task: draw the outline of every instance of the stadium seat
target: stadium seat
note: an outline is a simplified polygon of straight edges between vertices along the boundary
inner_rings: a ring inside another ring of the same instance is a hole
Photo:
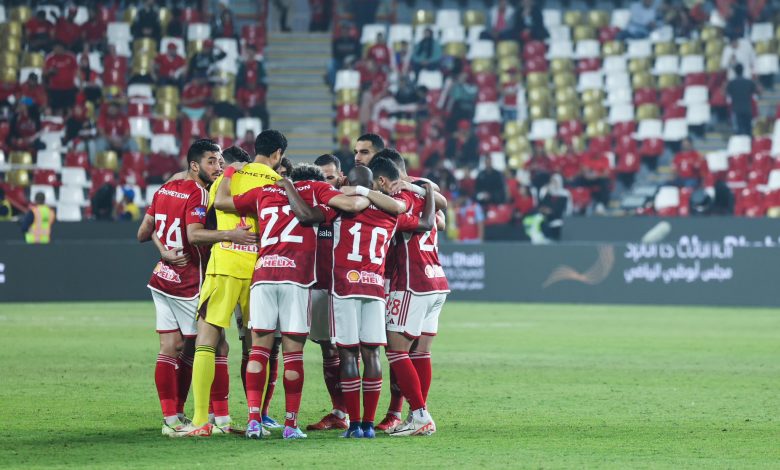
[[[529,139],[534,141],[551,139],[556,136],[557,130],[556,122],[551,119],[541,119],[532,121],[531,130],[528,136]]]
[[[63,185],[74,186],[88,187],[89,183],[87,180],[87,175],[85,169],[82,167],[63,167],[61,174],[61,181]]]
[[[87,201],[84,195],[84,190],[82,186],[63,185],[60,189],[59,202],[65,204],[70,204],[83,207],[87,206]]]
[[[780,66],[778,62],[778,58],[777,54],[762,54],[757,57],[755,65],[755,70],[756,74],[761,75],[772,75],[777,74],[780,70]]]
[[[179,155],[179,149],[175,135],[153,135],[151,139],[151,152],[156,153],[164,153],[170,155]]]
[[[363,26],[363,28],[360,40],[361,44],[373,44],[376,40],[377,34],[381,33],[387,38],[387,29],[385,25],[381,24],[368,24]]]
[[[682,101],[684,105],[689,106],[704,103],[708,103],[708,96],[709,98],[708,88],[705,86],[692,86],[685,88],[684,95]]]
[[[774,32],[772,23],[768,22],[762,23],[754,23],[751,29],[750,41],[754,43],[762,41],[771,41],[774,37]]]
[[[501,123],[501,114],[500,109],[497,103],[478,103],[476,106],[475,114],[473,122],[478,124],[482,123],[492,122]]]
[[[654,208],[657,213],[662,216],[676,216],[680,203],[680,194],[679,189],[675,186],[663,186],[658,189],[654,199]]]
[[[678,142],[688,137],[688,124],[685,118],[680,119],[669,119],[664,122],[663,133],[663,140],[667,142]]]
[[[60,201],[56,207],[56,217],[58,221],[65,222],[78,222],[82,221],[82,213],[80,204],[69,203]]]
[[[728,139],[727,151],[727,155],[731,156],[750,153],[752,151],[751,144],[751,137],[744,135],[733,135]]]
[[[627,42],[628,46],[626,57],[630,59],[639,59],[648,58],[652,56],[652,43],[648,40],[632,40]]]
[[[780,169],[775,169],[770,172],[767,184],[767,188],[771,191],[775,190],[780,189]]]
[[[562,14],[560,9],[542,9],[542,16],[544,25],[548,29],[552,27],[559,26],[562,24]]]
[[[161,53],[166,53],[167,51],[168,45],[172,43],[176,46],[176,53],[183,57],[187,57],[187,55],[184,40],[178,37],[163,37],[160,42],[159,51]]]
[[[336,91],[347,89],[354,89],[356,90],[360,88],[360,74],[358,71],[346,70],[340,70],[336,75],[336,79],[334,89]]]
[[[236,136],[242,139],[245,134],[247,130],[251,130],[255,136],[262,131],[262,121],[258,118],[241,118],[236,121]]]
[[[666,55],[657,58],[652,72],[654,75],[673,74],[678,74],[680,70],[679,57],[671,55]]]
[[[64,167],[78,167],[82,168],[86,170],[90,168],[89,155],[85,152],[71,152],[66,155],[65,160]]]
[[[211,36],[211,26],[207,23],[196,23],[198,22],[188,24],[187,31],[187,40],[189,41],[208,40]]]
[[[37,153],[37,158],[36,165],[38,168],[55,170],[58,171],[62,168],[62,158],[60,152],[56,150],[42,150]]]
[[[468,51],[467,58],[468,60],[483,59],[493,59],[495,54],[494,47],[494,42],[486,40],[481,40],[472,44]]]
[[[726,151],[715,151],[713,152],[708,152],[705,156],[707,163],[707,168],[710,173],[715,173],[724,172],[728,170],[728,155]]]
[[[698,104],[687,105],[686,115],[686,119],[689,125],[694,126],[699,126],[708,124],[711,119],[711,111],[709,103],[698,103]]]
[[[149,118],[143,117],[130,117],[128,119],[130,127],[130,135],[133,137],[140,137],[149,139],[153,136],[150,123]]]
[[[429,90],[440,90],[443,86],[443,77],[440,71],[421,70],[418,75],[417,86],[425,86]]]
[[[573,45],[571,41],[551,41],[547,55],[547,58],[550,60],[558,58],[574,58],[574,50]]]
[[[577,42],[575,50],[574,57],[578,59],[587,59],[598,58],[601,56],[600,45],[599,41],[595,40],[583,40]]]
[[[695,73],[701,73],[705,71],[705,64],[704,57],[700,55],[691,55],[682,57],[679,71],[681,75],[687,75]]]
[[[613,125],[621,122],[634,121],[634,109],[633,105],[629,103],[621,103],[612,105],[609,111],[608,120],[608,124]]]
[[[388,43],[391,45],[405,41],[412,45],[413,43],[413,29],[411,25],[405,24],[394,24],[390,26],[388,34]]]

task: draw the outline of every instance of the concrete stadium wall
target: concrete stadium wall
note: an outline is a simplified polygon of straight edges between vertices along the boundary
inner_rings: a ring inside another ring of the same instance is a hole
[[[780,306],[776,285],[780,268],[780,250],[775,246],[756,246],[751,242],[734,237],[709,242],[695,237],[682,236],[656,245],[624,243],[587,244],[583,243],[539,246],[517,243],[491,243],[476,245],[441,245],[440,254],[453,290],[452,300],[541,302],[762,306]],[[19,242],[0,242],[0,301],[135,300],[150,299],[146,284],[157,259],[154,247],[123,240],[62,241],[48,246],[29,246]]]

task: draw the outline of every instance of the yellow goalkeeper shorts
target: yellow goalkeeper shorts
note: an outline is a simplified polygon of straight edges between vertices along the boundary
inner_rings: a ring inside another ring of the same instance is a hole
[[[207,274],[201,289],[198,310],[199,314],[210,324],[223,328],[228,328],[235,308],[237,304],[241,310],[244,323],[247,324],[249,320],[249,290],[251,279],[241,279],[226,275]]]

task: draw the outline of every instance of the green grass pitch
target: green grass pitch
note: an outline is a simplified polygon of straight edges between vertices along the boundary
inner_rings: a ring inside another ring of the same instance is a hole
[[[204,467],[354,467],[368,465],[381,468],[443,467],[536,468],[739,468],[780,466],[780,311],[748,309],[449,303],[443,312],[440,334],[433,351],[434,377],[429,406],[439,432],[429,437],[353,441],[339,438],[337,432],[311,433],[306,441],[284,442],[278,432],[264,441],[248,441],[236,436],[196,440],[172,439],[160,435],[160,412],[152,379],[157,349],[152,301],[133,303],[0,304],[1,373],[0,400],[0,467],[76,467],[171,468]],[[328,409],[318,347],[310,343],[306,350],[306,382],[300,416],[303,425],[318,420]],[[240,354],[231,355],[232,416],[243,422],[246,413],[238,370]],[[272,408],[272,416],[283,417],[281,381]],[[387,403],[386,386],[378,414],[382,416]],[[238,349],[234,330],[229,333],[234,354]]]

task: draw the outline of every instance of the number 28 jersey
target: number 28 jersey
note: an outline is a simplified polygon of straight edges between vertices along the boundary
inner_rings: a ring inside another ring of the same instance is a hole
[[[202,279],[204,253],[202,248],[190,244],[187,238],[187,226],[196,223],[206,225],[206,206],[208,202],[208,192],[194,181],[189,179],[170,181],[162,186],[155,194],[147,212],[155,221],[155,233],[167,250],[176,249],[190,255],[190,261],[183,267],[173,266],[161,260],[157,263],[148,285],[149,288],[171,297],[183,299],[193,299],[198,296]]]
[[[239,212],[257,214],[258,224],[258,232],[260,236],[258,257],[252,279],[252,285],[263,283],[287,283],[308,287],[316,282],[317,235],[317,226],[302,226],[291,209],[285,190],[275,185],[270,185],[254,189],[233,198],[235,207]],[[326,204],[340,192],[327,183],[315,181],[299,181],[294,184],[304,201],[311,206]]]

